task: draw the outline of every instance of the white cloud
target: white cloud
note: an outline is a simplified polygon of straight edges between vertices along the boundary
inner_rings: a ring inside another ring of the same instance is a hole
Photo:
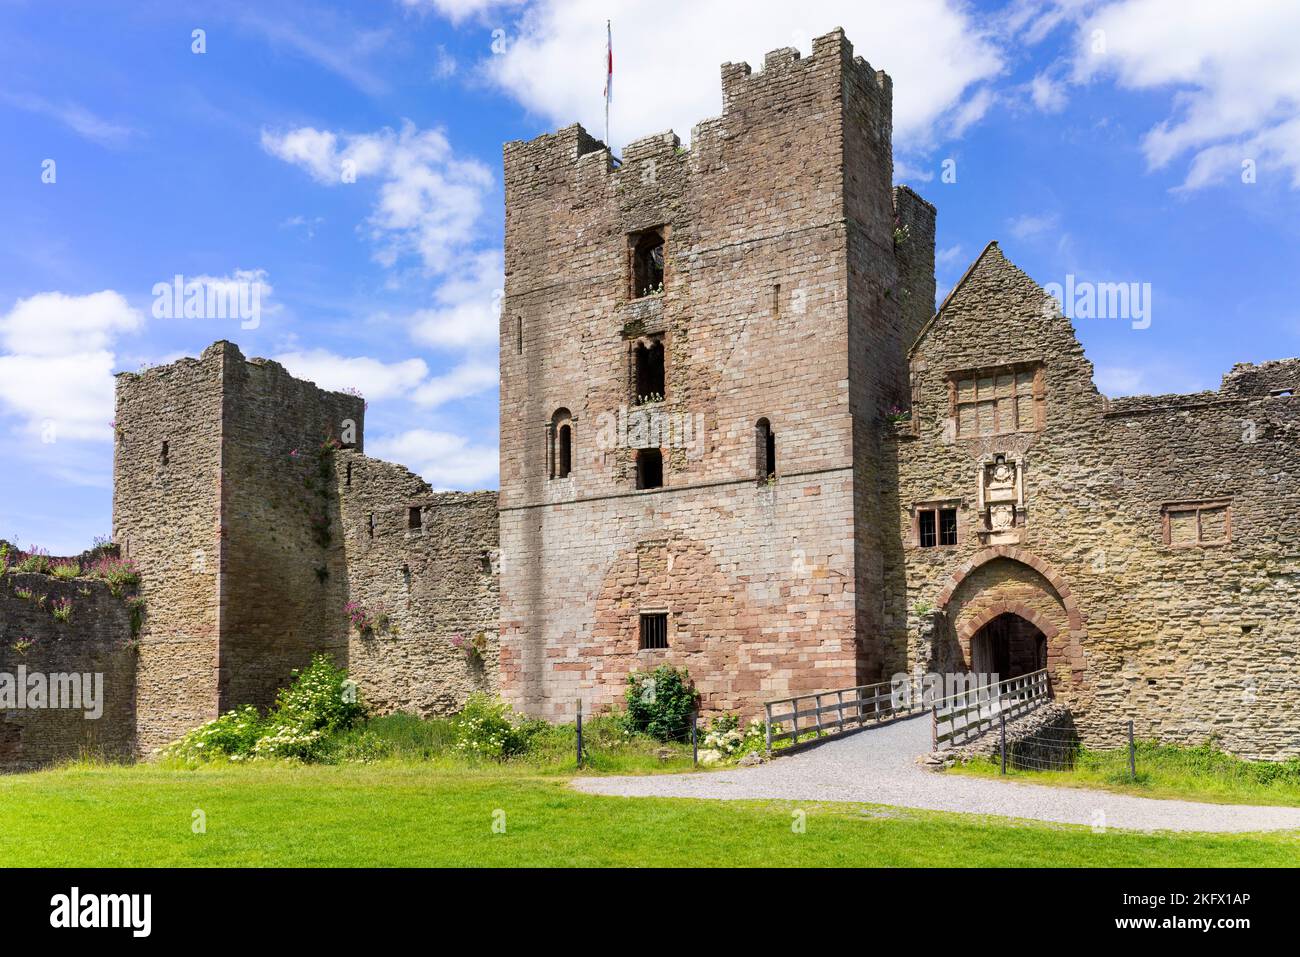
[[[351,357],[341,356],[323,349],[278,354],[274,358],[294,376],[311,381],[322,388],[335,391],[356,389],[368,400],[381,400],[407,395],[424,381],[428,373],[427,363],[418,358],[389,363],[363,356]]]
[[[1057,113],[1064,109],[1067,101],[1064,84],[1044,72],[1035,76],[1030,84],[1030,95],[1035,106],[1040,110],[1047,113]]]
[[[379,181],[379,194],[367,223],[370,236],[376,245],[375,259],[390,267],[406,256],[416,256],[430,274],[449,273],[456,264],[457,253],[477,238],[485,212],[485,199],[495,182],[489,169],[477,160],[456,157],[444,133],[438,129],[420,130],[408,121],[397,131],[386,128],[371,134],[349,134],[304,127],[280,133],[264,130],[261,137],[262,147],[272,155],[301,167],[321,184],[340,185],[373,177]]]
[[[1181,156],[1193,154],[1184,187],[1191,190],[1222,179],[1229,170],[1240,172],[1243,160],[1255,160],[1261,170],[1290,171],[1292,188],[1300,188],[1300,124],[1295,117],[1300,95],[1300,6],[1291,0],[1260,0],[1245,7],[1214,3],[1186,3],[1181,0],[1121,0],[1098,9],[1080,22],[1074,67],[1075,79],[1082,82],[1099,75],[1112,75],[1122,87],[1143,91],[1168,90],[1173,93],[1171,115],[1148,131],[1141,144],[1150,168],[1162,169]]]
[[[58,292],[41,293],[16,302],[12,310],[0,317],[0,342],[6,353],[0,356],[0,407],[21,419],[26,433],[48,444],[64,440],[109,440],[114,403],[114,342],[120,335],[141,329],[144,317],[116,291],[107,290],[77,297]]]
[[[88,295],[72,296],[59,292],[42,293],[17,301],[12,309],[0,319],[0,342],[8,352],[31,355],[54,356],[103,351],[121,333],[139,330],[144,319],[117,291],[105,290]]]
[[[527,0],[399,0],[404,7],[423,11],[434,11],[456,24],[472,16],[480,16],[490,10],[521,6]]]
[[[459,68],[459,64],[455,56],[449,53],[444,46],[440,45],[436,49],[436,60],[432,75],[437,79],[447,79],[455,75]]]
[[[473,444],[463,437],[452,433],[419,429],[367,442],[367,453],[384,459],[403,463],[421,475],[436,488],[456,488],[469,489],[494,487],[497,480],[499,454],[496,446]]]
[[[4,92],[0,94],[0,99],[19,109],[48,116],[63,124],[84,138],[106,146],[119,146],[125,143],[134,132],[131,128],[104,119],[77,103],[65,100],[58,102],[30,93],[21,94]]]
[[[481,360],[471,359],[453,368],[446,374],[432,378],[415,390],[412,396],[413,401],[420,405],[432,408],[457,400],[468,398],[497,387],[499,383],[499,370],[496,364]]]
[[[387,91],[387,84],[367,65],[367,61],[382,51],[390,37],[389,30],[363,30],[337,17],[324,14],[319,10],[314,11],[309,22],[296,23],[286,19],[275,19],[244,9],[237,14],[238,22],[260,33],[273,47],[286,48],[328,70],[367,94],[378,95]]]
[[[1116,397],[1140,394],[1143,389],[1144,376],[1142,370],[1131,368],[1098,366],[1094,372],[1094,382],[1101,393],[1111,397]]]
[[[469,257],[461,272],[443,282],[435,293],[435,307],[416,312],[410,319],[411,336],[416,341],[439,349],[470,349],[494,345],[498,341],[500,304],[504,279],[503,253],[499,248],[479,252]]]
[[[1034,215],[1026,214],[1007,220],[1007,228],[1015,238],[1023,240],[1035,238],[1058,228],[1060,218],[1055,214],[1048,214]]]
[[[959,243],[937,251],[936,256],[936,264],[941,267],[945,267],[960,260],[963,252],[963,246]]]
[[[635,0],[542,0],[526,10],[504,53],[484,61],[488,76],[523,105],[557,127],[578,120],[596,135],[602,135],[606,18],[612,19],[615,79],[611,139],[617,144],[670,127],[686,140],[694,123],[721,113],[720,63],[745,60],[759,70],[766,52],[777,46],[797,46],[806,56],[813,38],[843,25],[858,54],[894,78],[894,144],[902,150],[926,146],[944,120],[972,123],[988,106],[987,94],[977,93],[979,84],[1000,74],[1003,64],[999,52],[962,4],[951,0],[915,0],[905,4],[880,0],[847,4],[830,0],[809,0],[795,5],[784,0],[750,0],[741,13],[729,0],[701,0],[687,4],[642,3]]]

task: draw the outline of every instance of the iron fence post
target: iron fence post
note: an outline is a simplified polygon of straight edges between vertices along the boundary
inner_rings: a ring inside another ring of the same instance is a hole
[[[1130,780],[1136,781],[1135,755],[1134,732],[1134,721],[1130,719],[1127,724],[1129,751],[1129,760]]]
[[[581,699],[577,699],[576,706],[576,746],[577,752],[576,757],[577,769],[583,768],[583,751],[582,704]]]
[[[691,740],[693,756],[693,765],[698,767],[698,749],[697,738],[698,716],[698,710],[692,712],[691,731]]]
[[[765,703],[766,729],[766,748],[769,759],[772,752],[772,726],[771,703]]]

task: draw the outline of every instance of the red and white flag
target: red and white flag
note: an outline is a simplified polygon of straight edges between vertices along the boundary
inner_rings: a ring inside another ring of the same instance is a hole
[[[612,98],[613,65],[612,42],[612,33],[610,25],[610,21],[607,20],[607,74],[604,92],[607,107]]]

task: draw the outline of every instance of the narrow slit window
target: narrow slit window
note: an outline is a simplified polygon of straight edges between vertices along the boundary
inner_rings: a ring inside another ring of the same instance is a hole
[[[165,439],[162,443],[160,457],[160,463],[165,466],[165,465],[169,464],[169,442]]]
[[[639,647],[643,650],[668,649],[668,633],[667,620],[668,616],[666,612],[642,613],[640,617],[640,636]]]
[[[757,471],[757,476],[760,482],[774,478],[776,474],[776,448],[775,435],[767,418],[761,418],[756,425],[755,436]]]
[[[547,454],[548,458],[548,475],[551,480],[569,478],[572,472],[573,454],[573,422],[571,414],[567,408],[560,408],[554,413],[550,422]]]
[[[557,463],[557,478],[568,478],[571,471],[572,443],[572,429],[569,423],[561,424],[558,432]]]
[[[353,466],[351,462],[349,462],[346,467],[345,482],[345,486],[350,487],[352,483],[352,470]]]
[[[408,508],[408,529],[413,530],[420,530],[422,527],[422,508],[418,506],[413,506]]]
[[[523,321],[522,316],[516,316],[516,338],[517,354],[523,355]]]
[[[368,537],[373,538],[375,531],[374,513],[370,513],[368,516],[367,523]]]
[[[637,489],[651,489],[663,487],[663,473],[662,452],[658,449],[639,449],[636,457],[637,475]]]

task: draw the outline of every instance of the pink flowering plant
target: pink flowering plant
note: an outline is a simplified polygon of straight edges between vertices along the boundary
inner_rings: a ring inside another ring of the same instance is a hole
[[[140,574],[133,560],[110,554],[102,554],[84,571],[88,576],[105,581],[114,597],[122,598],[133,592],[140,584]]]
[[[379,634],[397,633],[386,607],[381,601],[373,610],[356,601],[348,601],[344,607],[344,615],[358,634],[365,638],[373,637]]]
[[[462,634],[458,633],[450,636],[450,643],[464,654],[468,663],[472,665],[482,665],[488,642],[486,633],[481,631],[472,638],[467,638]]]

